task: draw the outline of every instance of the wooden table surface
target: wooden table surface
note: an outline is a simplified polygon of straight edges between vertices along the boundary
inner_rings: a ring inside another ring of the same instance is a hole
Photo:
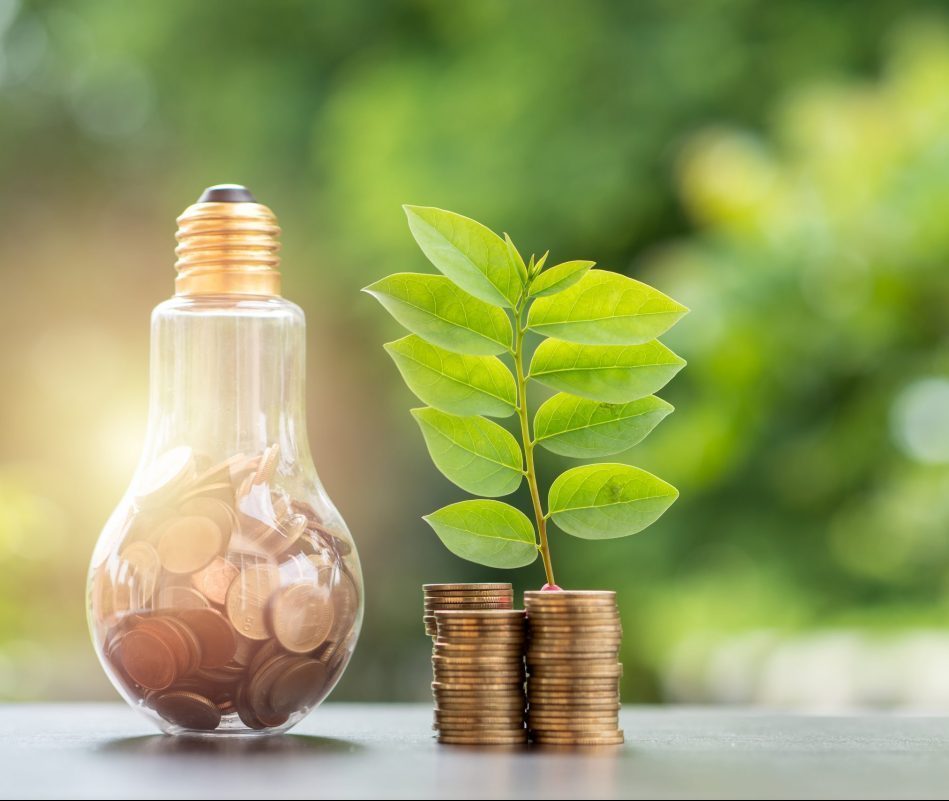
[[[161,736],[129,708],[117,704],[0,705],[0,794],[6,798],[519,798],[943,798],[949,796],[949,718],[872,714],[837,717],[792,716],[730,709],[633,707],[623,710],[626,746],[580,751],[470,749],[436,745],[430,734],[431,710],[425,705],[325,704],[288,735],[262,739],[194,740]]]

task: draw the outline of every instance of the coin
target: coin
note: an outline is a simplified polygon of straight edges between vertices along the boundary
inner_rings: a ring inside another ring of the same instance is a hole
[[[122,665],[133,681],[145,688],[155,690],[164,690],[172,684],[177,674],[176,663],[174,655],[162,639],[152,632],[134,628],[122,638],[121,651]]]
[[[221,722],[221,713],[217,706],[207,698],[192,692],[176,691],[163,693],[154,703],[154,708],[161,716],[170,722],[187,729],[204,730],[214,730]]]
[[[277,526],[273,528],[264,541],[264,547],[273,554],[278,555],[289,549],[300,537],[306,529],[306,518],[302,515],[293,515]]]
[[[299,583],[280,588],[274,594],[270,602],[270,610],[271,628],[277,640],[289,651],[297,653],[311,652],[326,640],[333,628],[334,620],[334,610],[328,590],[305,583]]]
[[[182,609],[177,612],[177,618],[188,626],[196,635],[201,645],[201,658],[199,663],[201,668],[212,668],[224,666],[234,657],[237,649],[236,634],[232,625],[219,611],[208,608],[206,609]]]
[[[565,746],[596,746],[619,745],[624,743],[624,733],[619,729],[616,733],[594,735],[572,734],[551,734],[536,732],[531,733],[534,742],[540,745]]]
[[[622,627],[618,624],[594,625],[583,624],[575,626],[563,625],[548,625],[532,619],[531,630],[534,636],[561,637],[571,637],[577,635],[603,637],[622,637]]]
[[[352,578],[346,571],[339,573],[337,582],[332,591],[332,603],[334,623],[331,635],[332,639],[340,640],[344,638],[355,623],[359,605],[359,592]]]
[[[185,500],[179,507],[179,513],[184,516],[191,516],[206,517],[214,521],[218,526],[221,532],[222,542],[226,544],[237,524],[236,516],[229,504],[217,498],[203,496]]]
[[[442,727],[460,727],[472,726],[498,727],[507,726],[521,728],[524,724],[524,718],[521,712],[504,715],[498,714],[458,714],[435,710],[435,722]]]
[[[265,484],[270,482],[274,477],[279,457],[279,445],[273,444],[264,451],[258,469],[254,475],[253,484]]]
[[[238,568],[218,555],[205,567],[191,576],[191,582],[195,589],[211,602],[223,606],[225,602],[227,589],[239,572]]]
[[[246,685],[240,685],[237,690],[234,697],[234,706],[239,718],[243,724],[252,729],[257,730],[266,728],[265,724],[257,717],[254,711],[250,706],[247,700],[247,696]]]
[[[275,709],[271,706],[271,691],[275,683],[282,673],[299,658],[290,655],[282,654],[273,657],[263,664],[247,685],[247,701],[257,718],[268,727],[279,726],[286,722],[288,715]]]
[[[427,593],[436,593],[442,591],[470,591],[474,590],[495,591],[508,591],[513,592],[513,588],[511,583],[451,583],[447,584],[422,584],[423,591]]]
[[[158,608],[167,610],[180,609],[195,609],[208,608],[209,602],[201,593],[194,589],[182,586],[171,585],[160,589],[158,596]]]
[[[238,633],[250,639],[259,640],[268,639],[269,635],[266,623],[266,610],[270,597],[279,585],[280,580],[279,573],[274,566],[264,563],[247,565],[231,584],[227,592],[225,605],[228,618]]]
[[[620,677],[623,672],[621,664],[615,662],[604,664],[591,664],[584,661],[555,662],[551,661],[543,661],[536,663],[528,663],[531,676],[540,677],[556,677],[560,676],[567,677]]]
[[[325,686],[327,671],[324,665],[313,659],[301,657],[287,666],[274,682],[270,691],[269,704],[277,715],[286,714],[287,716],[299,710],[304,710],[310,707],[317,701]]]
[[[448,641],[437,637],[434,646],[437,652],[447,655],[453,654],[461,656],[481,653],[493,655],[512,655],[521,656],[523,651],[523,641],[514,639],[500,640],[490,640],[486,637],[479,639],[472,638],[464,642]]]
[[[526,743],[527,739],[526,731],[522,734],[519,733],[507,735],[501,734],[484,735],[480,736],[476,735],[454,735],[439,734],[438,741],[443,744],[488,746],[495,745],[518,745]]]
[[[523,610],[511,610],[507,609],[491,610],[439,610],[434,613],[439,621],[456,622],[460,625],[501,625],[520,622],[524,620],[525,614]]]
[[[163,567],[171,573],[186,574],[194,573],[209,564],[221,549],[222,537],[220,529],[212,519],[202,516],[183,516],[173,520],[164,528],[157,548]]]
[[[525,601],[540,603],[549,603],[570,602],[574,603],[593,602],[615,603],[616,592],[611,590],[559,590],[555,591],[542,590],[538,591],[525,591],[524,595]]]

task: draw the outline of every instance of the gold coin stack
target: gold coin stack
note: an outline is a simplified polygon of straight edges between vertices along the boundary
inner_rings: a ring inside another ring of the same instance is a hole
[[[618,658],[622,629],[614,591],[535,591],[524,593],[528,624],[527,670],[528,724],[531,740],[537,744],[557,746],[589,746],[621,744],[625,739],[618,720],[620,704],[619,681],[623,670]]]
[[[502,609],[513,609],[513,588],[511,583],[456,583],[454,584],[423,584],[424,604],[424,614],[423,618],[426,634],[435,637],[435,610]]]
[[[279,453],[275,444],[256,456],[237,455],[216,464],[186,447],[175,448],[156,460],[135,489],[135,499],[126,517],[118,522],[114,552],[93,571],[91,588],[94,632],[104,658],[129,694],[177,728],[201,730],[280,727],[318,703],[336,683],[354,646],[360,590],[348,537],[323,520],[311,504],[291,497],[274,482]]]
[[[528,741],[524,723],[525,698],[524,691],[524,670],[525,620],[523,610],[440,610],[435,612],[437,631],[433,652],[435,715],[434,727],[440,743],[460,745],[522,745]]]

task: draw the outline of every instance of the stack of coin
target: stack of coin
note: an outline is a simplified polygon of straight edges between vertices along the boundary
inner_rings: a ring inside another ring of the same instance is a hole
[[[434,726],[440,743],[463,745],[519,745],[527,743],[527,732],[524,725],[524,669],[525,619],[523,610],[440,610],[435,612],[437,630],[433,653],[435,712]]]
[[[273,445],[257,456],[238,454],[217,463],[182,446],[166,452],[145,471],[133,489],[134,500],[125,517],[115,520],[115,544],[91,576],[93,631],[104,659],[128,695],[158,713],[172,728],[201,730],[279,727],[303,715],[329,692],[347,663],[358,633],[361,583],[348,533],[316,511],[310,503],[291,496],[275,481],[280,451]]]
[[[453,584],[423,584],[424,604],[424,614],[423,618],[426,634],[433,637],[436,633],[434,614],[436,610],[503,609],[513,609],[513,586],[509,583],[457,583]]]
[[[525,593],[528,628],[527,667],[528,725],[532,742],[545,745],[574,746],[614,745],[622,743],[624,738],[618,720],[620,704],[619,683],[623,667],[618,661],[622,629],[614,591],[538,591]]]

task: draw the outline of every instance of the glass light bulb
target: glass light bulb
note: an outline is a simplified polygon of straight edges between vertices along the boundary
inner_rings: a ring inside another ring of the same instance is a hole
[[[127,492],[103,528],[93,556],[88,583],[88,617],[94,645],[107,675],[124,698],[169,733],[246,734],[286,731],[326,697],[345,669],[359,633],[363,606],[361,569],[350,533],[319,481],[309,449],[305,420],[305,319],[299,307],[279,296],[276,219],[243,188],[229,185],[211,188],[179,218],[177,295],[157,306],[152,315],[149,428],[142,458]]]

